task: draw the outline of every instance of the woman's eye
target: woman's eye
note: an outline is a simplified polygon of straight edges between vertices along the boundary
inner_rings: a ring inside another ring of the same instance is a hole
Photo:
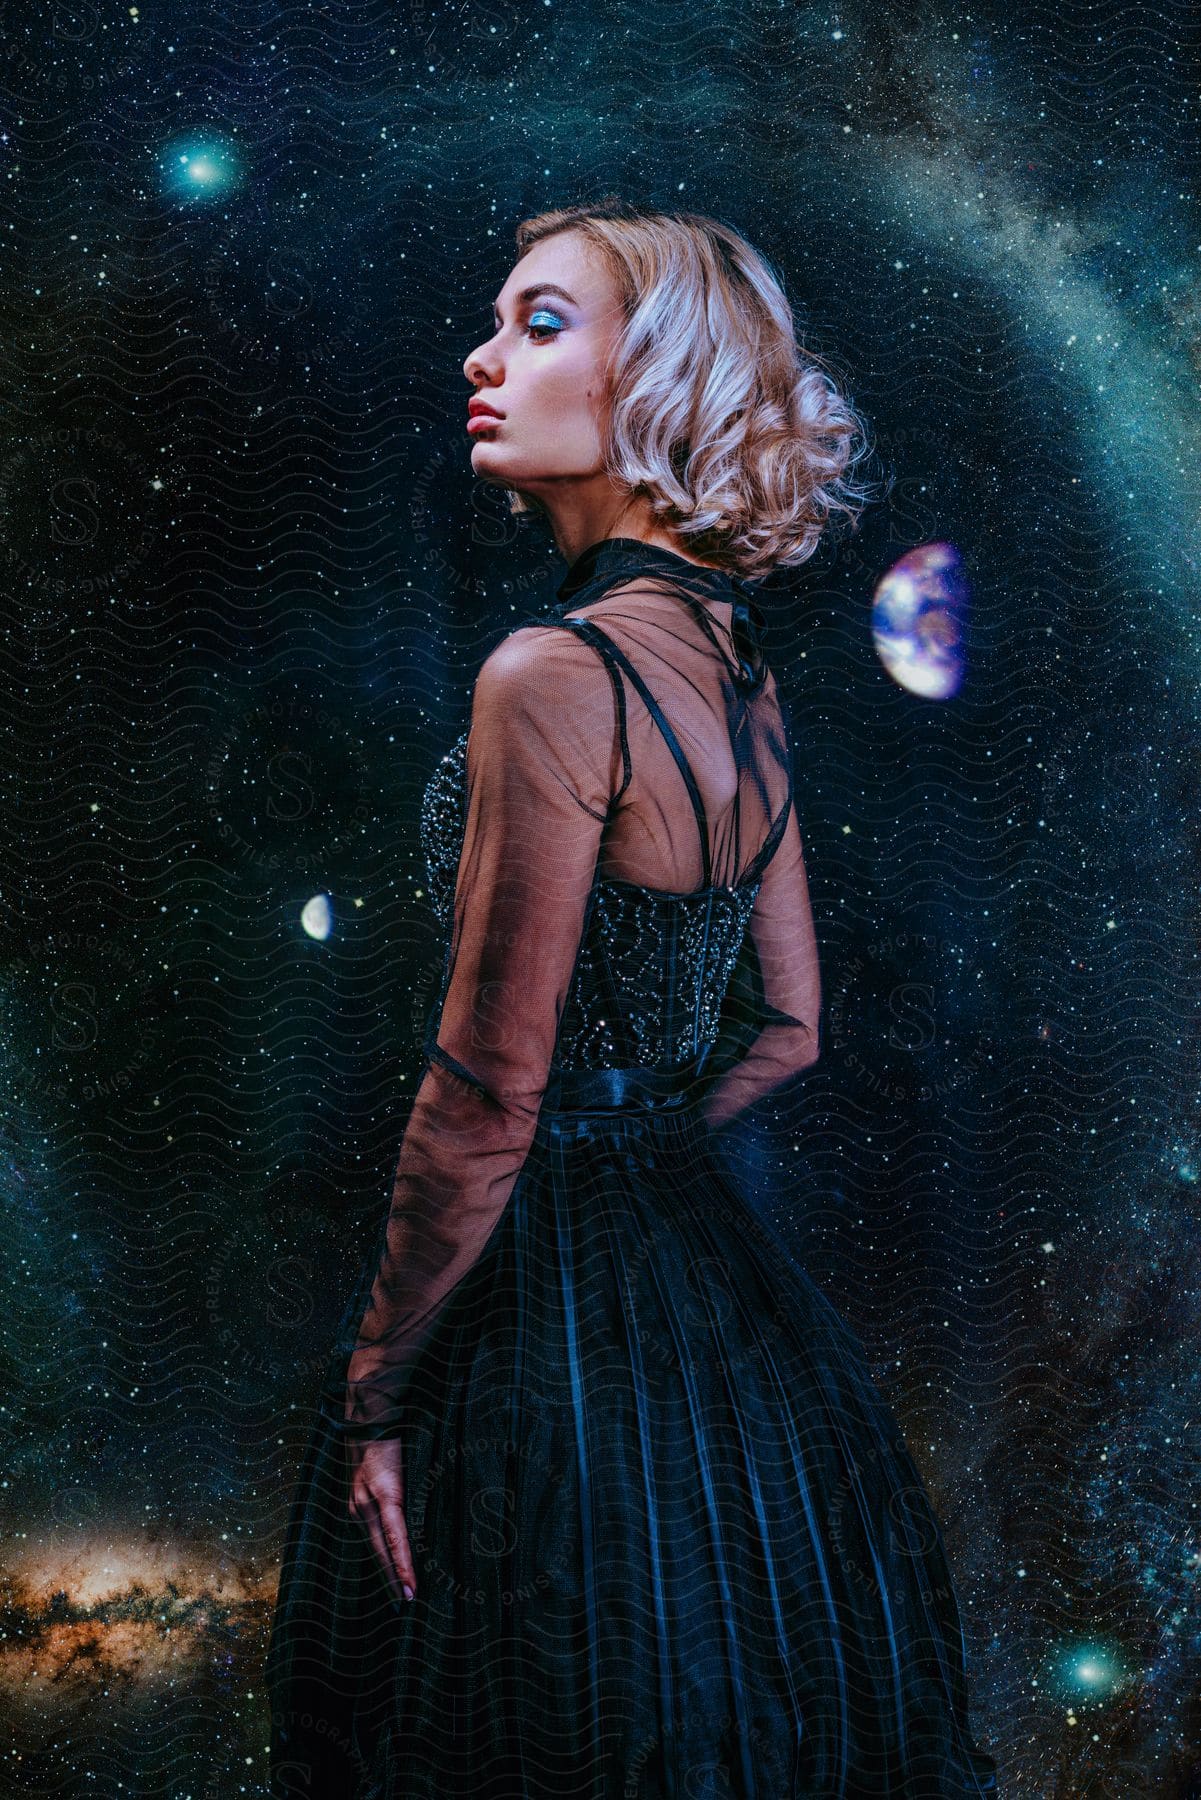
[[[533,333],[554,335],[563,329],[563,319],[548,310],[540,309],[532,314],[527,329]],[[494,319],[494,335],[499,335],[502,329],[500,322]]]

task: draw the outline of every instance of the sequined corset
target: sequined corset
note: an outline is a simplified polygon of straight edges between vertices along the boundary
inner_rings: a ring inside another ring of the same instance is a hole
[[[629,1066],[678,1068],[716,1040],[721,1008],[751,914],[766,858],[760,857],[754,877],[732,888],[713,887],[691,894],[670,893],[597,876],[560,1028],[555,1066],[564,1071]],[[466,818],[466,730],[441,760],[425,790],[420,822],[431,906],[449,941],[457,870]]]

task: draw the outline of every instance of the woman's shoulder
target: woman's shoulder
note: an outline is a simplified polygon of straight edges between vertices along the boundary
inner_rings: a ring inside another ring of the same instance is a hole
[[[554,781],[567,785],[583,807],[603,819],[613,788],[616,745],[614,699],[611,678],[601,657],[575,634],[538,621],[514,628],[488,655],[477,676],[472,697],[468,757],[474,744],[476,757],[495,752],[511,764],[518,764],[537,781],[551,768]]]
[[[608,688],[609,678],[601,658],[586,636],[561,622],[533,620],[518,625],[494,647],[481,666],[475,685],[475,697],[525,699],[543,696],[561,705],[565,696],[586,703],[590,696]]]

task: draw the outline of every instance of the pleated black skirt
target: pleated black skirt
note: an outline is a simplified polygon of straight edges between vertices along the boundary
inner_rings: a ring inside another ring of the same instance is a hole
[[[417,1570],[418,1598],[399,1607],[390,1598],[365,1530],[348,1516],[344,1440],[318,1416],[296,1485],[268,1659],[272,1796],[292,1800],[688,1800],[705,1794],[747,1800],[937,1800],[998,1793],[995,1762],[969,1730],[965,1641],[942,1539],[922,1481],[853,1333],[736,1187],[694,1105],[633,1102],[600,1079],[558,1112],[544,1108],[533,1147],[486,1251],[451,1301],[414,1374],[404,1451],[406,1514]],[[369,1258],[350,1302],[326,1383],[334,1417],[350,1345],[376,1266]]]

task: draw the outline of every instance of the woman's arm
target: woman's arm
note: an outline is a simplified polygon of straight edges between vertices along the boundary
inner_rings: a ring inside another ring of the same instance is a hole
[[[753,1104],[817,1061],[820,1051],[821,986],[819,961],[797,815],[793,804],[779,846],[769,859],[749,922],[749,933],[758,957],[763,986],[762,1025],[744,1058],[713,1081],[702,1104],[702,1114],[711,1129],[721,1129]]]
[[[613,688],[601,658],[572,634],[540,625],[515,631],[488,657],[476,681],[467,749],[466,824],[457,879],[445,994],[401,1147],[383,1253],[349,1366],[343,1430],[356,1439],[394,1436],[403,1425],[405,1389],[412,1362],[452,1294],[480,1257],[504,1211],[534,1136],[581,935],[609,802],[621,774]]]

